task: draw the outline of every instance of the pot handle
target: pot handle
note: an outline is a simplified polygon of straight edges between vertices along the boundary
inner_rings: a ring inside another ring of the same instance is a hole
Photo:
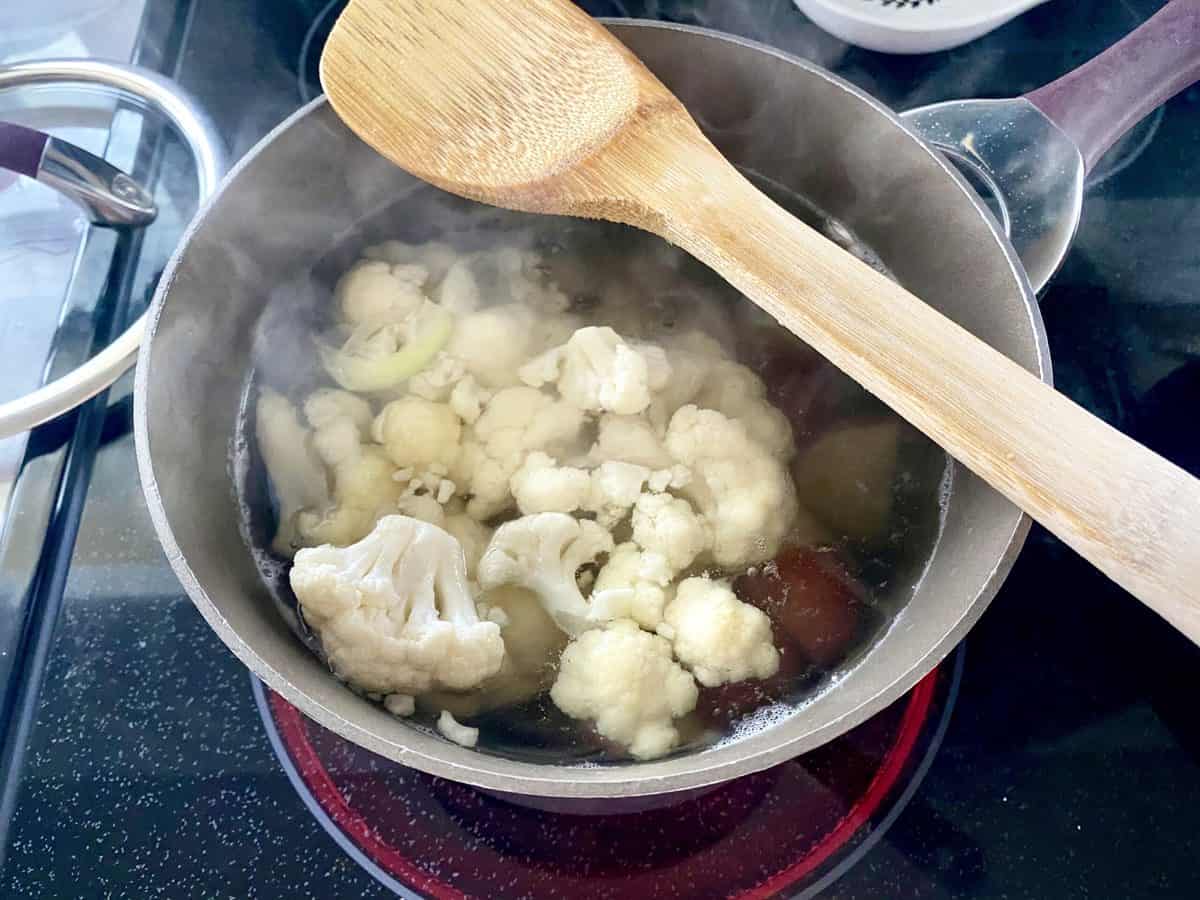
[[[45,184],[73,200],[83,208],[92,224],[104,227],[143,226],[154,220],[157,209],[152,197],[128,175],[101,158],[79,147],[36,130],[0,120],[0,167]]]
[[[1171,0],[1162,9],[1125,38],[1075,70],[1024,96],[1079,146],[1088,171],[1127,130],[1163,103],[1200,79],[1200,0]]]
[[[173,124],[191,151],[196,165],[199,202],[203,205],[215,190],[226,168],[226,154],[212,122],[192,98],[175,83],[153,71],[133,65],[89,59],[56,59],[24,62],[0,67],[0,89],[36,84],[75,83],[103,86],[157,111]],[[67,412],[111,385],[135,361],[147,318],[145,313],[110,344],[78,368],[24,396],[0,404],[0,438],[18,434]],[[36,139],[19,135],[15,155],[20,165],[30,168]]]

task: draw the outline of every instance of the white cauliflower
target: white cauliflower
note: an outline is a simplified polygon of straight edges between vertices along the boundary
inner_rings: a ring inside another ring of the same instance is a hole
[[[629,617],[648,630],[654,630],[662,622],[664,609],[671,595],[671,583],[676,573],[662,554],[642,551],[635,543],[629,542],[617,546],[596,577],[589,616],[598,622]]]
[[[705,386],[712,368],[727,359],[724,349],[716,340],[701,332],[693,330],[680,335],[673,336],[662,343],[672,373],[663,388],[655,395],[647,412],[648,421],[660,432],[664,431],[672,415],[682,406],[693,402]]]
[[[554,458],[542,452],[529,453],[522,465],[510,478],[510,487],[518,508],[523,515],[544,512],[572,512],[584,506],[588,499],[592,481],[588,471],[579,468],[558,466]]]
[[[318,389],[305,400],[304,409],[305,416],[312,428],[312,447],[325,463],[332,467],[358,456],[364,441],[368,436],[373,415],[369,403],[361,397],[347,391],[334,389]]]
[[[643,416],[624,416],[607,414],[599,417],[596,441],[588,455],[591,460],[598,463],[610,460],[620,461],[643,466],[656,470],[670,467],[674,461],[663,445],[660,435]]]
[[[669,425],[664,445],[675,459],[692,470],[693,479],[682,491],[704,515],[712,530],[712,558],[721,566],[736,568],[767,560],[774,556],[783,538],[789,531],[795,518],[797,505],[792,481],[780,460],[748,436],[744,425],[713,410],[703,410],[689,404],[676,411]]]
[[[712,544],[712,535],[704,518],[698,515],[687,500],[663,493],[641,494],[634,507],[632,517],[632,540],[645,550],[662,554],[674,574],[683,571]]]
[[[532,388],[518,386],[500,390],[490,399],[474,426],[474,434],[478,439],[503,451],[542,451],[555,456],[572,454],[577,450],[586,419],[581,411]]]
[[[410,378],[406,383],[408,393],[433,402],[446,403],[450,398],[455,387],[465,376],[465,368],[462,361],[443,351],[437,355],[429,365]]]
[[[563,399],[579,409],[590,412],[612,412],[634,416],[649,407],[652,392],[664,386],[670,377],[670,367],[661,348],[650,346],[637,347],[625,341],[612,328],[592,326],[578,329],[565,344],[534,359],[519,370],[521,380],[535,388],[554,381]]]
[[[610,532],[591,521],[576,519],[568,514],[548,512],[525,516],[501,525],[494,534],[478,565],[478,581],[485,590],[511,584],[527,588],[537,594],[546,611],[565,632],[575,635],[589,627],[589,604],[581,592],[576,577],[579,570],[614,548]]]
[[[651,471],[646,467],[619,461],[605,461],[591,471],[589,489],[582,508],[596,513],[596,521],[610,530],[626,517],[641,493],[642,487],[651,477]]]
[[[490,399],[463,443],[457,466],[451,470],[451,476],[471,498],[466,511],[480,521],[494,517],[511,507],[513,500],[510,480],[530,452],[541,451],[551,455],[570,454],[577,449],[585,425],[582,412],[535,389],[526,387],[511,387],[500,390]]]
[[[739,600],[725,582],[695,576],[681,581],[664,613],[664,621],[670,630],[676,658],[690,668],[697,681],[708,687],[750,679],[763,679],[774,675],[779,667],[779,654],[774,645],[770,620],[761,610]]]
[[[573,718],[593,720],[599,734],[626,746],[635,758],[645,760],[666,755],[680,740],[673,721],[693,710],[699,693],[692,676],[673,661],[668,640],[642,630],[631,620],[620,620],[586,632],[568,644],[561,657],[558,676],[549,695],[558,708]]]
[[[472,271],[469,259],[459,259],[450,266],[437,290],[434,299],[442,306],[460,315],[471,313],[477,310],[481,302],[481,291]]]
[[[437,721],[437,730],[445,737],[455,743],[468,748],[476,746],[479,735],[479,729],[460,724],[449,710],[443,710]]]
[[[363,439],[368,435],[373,416],[370,404],[366,399],[348,391],[330,388],[321,388],[310,394],[306,399],[304,405],[304,414],[311,427],[318,430],[345,422],[351,423]]]
[[[416,694],[435,688],[463,690],[475,687],[500,669],[505,649],[497,624],[480,621],[469,588],[461,549],[456,540],[435,526],[399,515],[383,517],[367,537],[345,548],[325,546],[297,551],[290,578],[305,619],[319,638],[329,664],[338,675],[363,690],[385,694]]]
[[[411,244],[396,240],[389,240],[363,249],[363,259],[379,260],[395,265],[419,264],[428,271],[428,284],[436,284],[442,281],[449,269],[459,257],[458,253],[445,242],[432,241],[421,244]]]
[[[388,403],[373,422],[372,431],[375,440],[383,445],[395,465],[402,468],[421,468],[436,464],[452,467],[458,456],[462,431],[462,422],[449,406],[409,395]]]
[[[750,437],[778,458],[786,462],[795,454],[791,425],[786,416],[767,399],[765,385],[756,373],[744,365],[728,360],[716,361],[710,368],[702,390],[695,397],[693,402],[701,408],[715,410],[742,423]]]
[[[424,266],[413,264],[394,265],[384,261],[365,260],[356,264],[341,277],[335,287],[334,294],[342,320],[353,326],[378,326],[402,324],[426,299],[422,289],[430,274]]]
[[[517,369],[529,358],[533,336],[534,318],[532,311],[522,305],[511,304],[486,308],[458,317],[454,331],[445,349],[448,354],[461,360],[464,367],[482,386],[495,389],[518,384]]]
[[[443,505],[438,503],[435,497],[428,494],[413,494],[403,495],[396,504],[396,511],[400,514],[419,520],[446,530],[446,517]],[[468,563],[468,575],[471,567]]]
[[[394,478],[396,467],[381,447],[364,440],[370,413],[369,404],[349,392],[333,390],[317,391],[306,400],[304,412],[313,426],[313,446],[328,466],[332,477],[332,495],[329,502],[303,510],[296,517],[296,544],[310,547],[325,544],[344,546],[364,537],[381,517],[396,512],[403,488]]]
[[[678,490],[686,487],[690,484],[692,476],[690,469],[680,464],[676,464],[668,468],[652,472],[646,483],[649,490],[655,493],[662,493],[670,489]]]
[[[290,556],[301,543],[297,528],[298,515],[306,508],[325,508],[330,501],[326,474],[319,457],[313,450],[310,431],[304,426],[294,406],[282,394],[264,387],[260,392],[256,406],[256,441],[271,480],[278,506],[278,526],[273,548],[282,555]]]
[[[548,318],[566,311],[570,304],[570,298],[543,273],[543,259],[535,252],[507,246],[492,252],[491,261],[496,270],[498,281],[502,281],[512,302],[523,304]]]
[[[404,694],[390,694],[385,696],[383,701],[385,709],[394,716],[401,717],[407,717],[412,715],[415,711],[415,700],[412,695]]]
[[[479,521],[486,521],[508,510],[513,502],[510,486],[510,479],[523,460],[523,452],[502,453],[493,447],[468,439],[462,444],[456,465],[451,471],[451,476],[466,496],[470,497],[467,506],[467,514]]]
[[[483,404],[490,398],[490,393],[480,387],[472,375],[466,375],[455,383],[449,398],[449,404],[452,410],[467,424],[475,424],[481,413]]]

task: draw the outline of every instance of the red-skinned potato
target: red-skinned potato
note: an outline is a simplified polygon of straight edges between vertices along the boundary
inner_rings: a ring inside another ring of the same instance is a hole
[[[777,645],[794,647],[809,663],[827,669],[841,660],[853,642],[860,624],[860,605],[863,598],[863,589],[849,572],[836,552],[797,546],[783,548],[773,564],[734,580],[734,588],[740,598],[762,609],[772,619]]]

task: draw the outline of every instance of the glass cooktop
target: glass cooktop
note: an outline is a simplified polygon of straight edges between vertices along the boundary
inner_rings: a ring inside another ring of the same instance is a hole
[[[653,896],[825,896],[839,898],[1200,897],[1200,719],[1195,715],[1200,652],[1037,527],[1006,584],[962,649],[930,680],[833,755],[797,761],[698,804],[677,853],[632,841],[639,828],[690,821],[676,811],[639,823],[571,822],[495,802],[462,788],[394,769],[320,731],[256,684],[201,620],[164,562],[136,482],[127,379],[103,399],[0,450],[3,522],[0,544],[0,764],[0,895],[8,897],[179,897],[621,896],[613,847],[635,855]],[[1058,387],[1076,400],[1194,472],[1200,463],[1200,89],[1192,88],[1142,124],[1102,163],[1087,193],[1082,224],[1069,259],[1042,299]],[[324,0],[46,0],[47,26],[0,48],[3,59],[89,53],[133,59],[177,77],[213,115],[234,159],[317,90],[314,64],[334,13]],[[13,274],[0,278],[2,389],[25,384],[141,309],[194,204],[186,153],[166,134],[131,126],[121,109],[91,109],[77,125],[46,117],[47,126],[100,129],[81,138],[145,169],[167,214],[133,245],[89,234],[69,211],[37,210],[38,240],[29,241],[27,199],[0,187],[0,273],[39,271],[35,291]],[[1161,0],[1050,1],[965,48],[917,57],[889,57],[849,47],[817,29],[788,0],[583,2],[596,15],[650,17],[697,24],[750,37],[826,66],[900,110],[953,97],[1019,95],[1082,62],[1159,9]],[[62,45],[63,30],[107,25],[130,32]],[[32,97],[0,105],[0,115],[45,105]],[[565,846],[584,839],[597,847],[582,863]],[[708,840],[704,815],[732,817]],[[26,318],[34,297],[42,319]]]

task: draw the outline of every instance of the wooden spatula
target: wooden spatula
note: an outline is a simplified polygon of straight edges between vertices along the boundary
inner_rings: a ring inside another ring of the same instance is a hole
[[[677,99],[618,41],[566,0],[352,0],[333,30],[321,62],[321,80],[336,111],[371,147],[413,174],[458,195],[518,210],[610,219],[649,230],[688,250],[1128,590],[1200,644],[1200,482],[1097,419],[912,295],[790,216],[747,182],[708,141]]]

